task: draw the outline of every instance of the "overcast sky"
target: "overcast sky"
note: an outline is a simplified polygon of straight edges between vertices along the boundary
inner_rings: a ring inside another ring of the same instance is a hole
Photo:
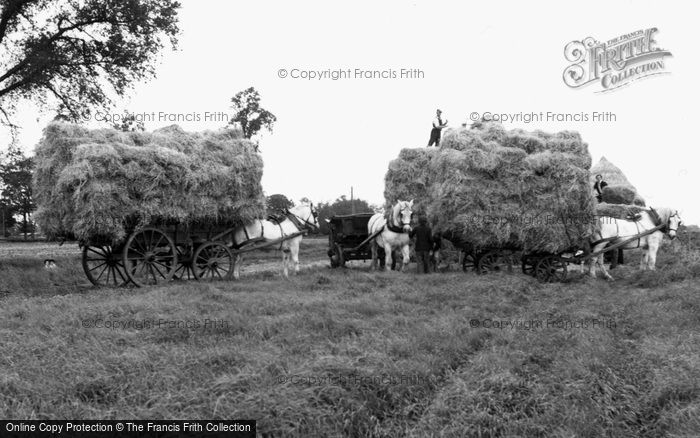
[[[261,148],[265,164],[263,183],[266,194],[283,193],[295,200],[305,196],[317,202],[332,200],[354,188],[356,196],[378,204],[383,203],[384,176],[389,161],[404,147],[425,147],[435,109],[440,106],[453,127],[467,121],[471,112],[518,113],[572,113],[613,112],[616,121],[505,123],[507,128],[580,131],[596,162],[603,155],[622,169],[651,206],[678,207],[687,223],[700,223],[700,207],[692,187],[700,187],[697,133],[694,124],[700,114],[697,99],[700,93],[695,14],[693,3],[637,1],[537,2],[506,1],[488,2],[393,1],[339,2],[184,0],[180,14],[182,33],[178,52],[165,51],[155,80],[137,85],[134,93],[119,106],[134,112],[184,114],[229,113],[230,97],[251,85],[261,92],[263,105],[279,118],[273,133],[262,136]],[[657,27],[656,43],[674,55],[664,60],[668,74],[651,77],[610,93],[595,93],[600,87],[568,88],[561,75],[569,63],[564,57],[565,44],[591,36],[601,41],[649,27]],[[279,77],[279,70],[390,70],[400,74],[401,69],[422,69],[423,78],[312,80]],[[24,128],[20,139],[25,150],[32,151],[49,117],[23,105],[16,119]],[[214,129],[224,125],[221,120],[179,123],[187,130]],[[172,124],[165,121],[145,124],[148,130]]]

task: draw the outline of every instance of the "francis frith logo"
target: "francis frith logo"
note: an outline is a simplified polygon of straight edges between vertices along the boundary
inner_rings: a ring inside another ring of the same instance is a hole
[[[601,89],[596,92],[608,92],[630,84],[630,83],[643,78],[667,73],[664,58],[673,56],[670,51],[658,47],[655,37],[658,28],[648,28],[619,36],[604,42],[600,42],[591,37],[570,42],[565,46],[565,54],[566,60],[572,63],[564,70],[563,77],[565,84],[572,88],[578,88],[594,84],[599,84]]]

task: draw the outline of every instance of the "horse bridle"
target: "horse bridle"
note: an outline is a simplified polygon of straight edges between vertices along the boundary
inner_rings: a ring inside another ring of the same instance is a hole
[[[677,216],[679,219],[679,225],[681,224],[680,217],[677,210],[668,218],[666,225],[659,230],[666,234],[670,233],[672,231],[677,233],[678,229],[678,227],[674,229],[670,227],[670,219]],[[650,207],[650,210],[653,214],[656,222],[660,219],[658,213],[654,209]],[[661,224],[656,224],[659,225]]]
[[[670,228],[670,219],[676,216],[679,218],[678,226],[682,223],[680,216],[678,213],[678,211],[675,211],[673,215],[669,216],[666,227],[667,228],[667,232],[669,233],[672,231],[677,233],[679,227],[674,228],[676,229]]]
[[[411,223],[411,221],[410,216],[408,222],[409,223],[404,222],[402,217],[405,210],[409,209],[410,211],[410,207],[406,206],[403,206],[399,211],[399,216],[401,219],[401,224],[400,224],[403,231],[403,227],[408,226],[410,227]]]

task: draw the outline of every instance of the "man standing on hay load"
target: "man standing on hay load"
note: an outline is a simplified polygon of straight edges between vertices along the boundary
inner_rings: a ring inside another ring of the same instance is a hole
[[[596,193],[596,198],[600,204],[602,201],[602,194],[603,188],[607,186],[607,184],[603,179],[602,175],[598,174],[597,176],[596,174],[596,180],[593,187]]]
[[[427,224],[427,218],[424,216],[419,216],[419,225],[412,230],[409,235],[410,238],[416,238],[415,246],[415,250],[417,265],[417,274],[425,273],[426,274],[430,272],[430,252],[433,248],[432,230]]]
[[[447,126],[447,119],[443,120],[442,115],[441,117],[442,112],[439,108],[436,111],[436,117],[432,123],[432,128],[428,145],[428,147],[435,145],[437,148],[439,145],[441,134],[442,129]]]

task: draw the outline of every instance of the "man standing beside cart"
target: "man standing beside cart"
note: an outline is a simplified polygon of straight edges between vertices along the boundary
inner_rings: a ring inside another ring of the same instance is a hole
[[[419,221],[419,225],[412,230],[409,235],[411,239],[415,237],[415,250],[418,274],[424,273],[426,274],[430,272],[430,252],[433,248],[432,230],[427,223],[427,218],[424,216],[420,216]]]

